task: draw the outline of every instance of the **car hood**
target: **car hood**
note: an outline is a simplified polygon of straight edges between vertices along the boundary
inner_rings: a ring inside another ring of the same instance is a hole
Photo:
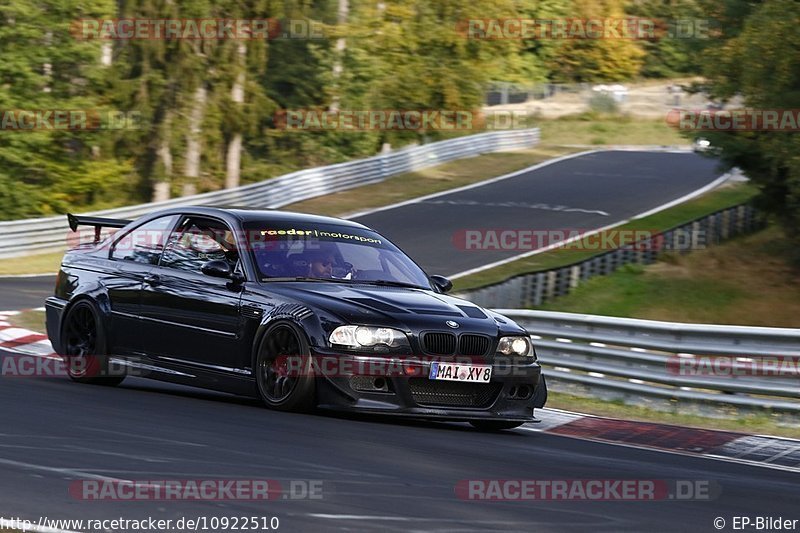
[[[428,330],[452,330],[457,333],[469,331],[494,336],[501,332],[511,334],[525,332],[511,320],[490,311],[485,310],[466,300],[421,289],[376,286],[367,284],[352,284],[309,282],[270,283],[268,292],[279,294],[311,308],[317,307],[338,316],[345,323],[393,327],[416,332]]]

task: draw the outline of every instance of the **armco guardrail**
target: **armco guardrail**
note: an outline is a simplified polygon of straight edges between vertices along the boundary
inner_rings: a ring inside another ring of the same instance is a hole
[[[581,283],[596,275],[606,275],[627,264],[650,264],[656,261],[660,253],[667,252],[684,253],[711,245],[736,235],[752,232],[765,226],[765,216],[748,203],[722,210],[670,229],[635,244],[600,253],[585,260],[557,268],[521,274],[499,283],[462,292],[458,295],[485,307],[527,308],[538,305],[552,298],[568,294]]]
[[[624,402],[656,409],[720,416],[735,416],[744,411],[769,411],[800,420],[800,329],[690,324],[542,311],[499,309],[501,313],[515,320],[532,334],[537,352],[552,390]]]
[[[307,169],[246,186],[157,202],[88,213],[92,215],[117,218],[134,218],[157,209],[182,205],[220,205],[275,208],[311,198],[367,184],[379,182],[391,176],[457,159],[493,152],[535,146],[539,140],[539,128],[499,131],[479,134],[407,148],[361,160],[322,167]],[[67,245],[68,227],[64,216],[0,222],[0,258],[22,256],[33,253],[64,249]]]

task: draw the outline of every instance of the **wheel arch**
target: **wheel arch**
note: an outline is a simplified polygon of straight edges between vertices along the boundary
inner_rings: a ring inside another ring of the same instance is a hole
[[[59,326],[59,353],[63,352],[64,334],[64,328],[67,318],[74,307],[79,303],[86,302],[92,305],[96,311],[105,335],[105,342],[107,342],[110,323],[111,308],[107,293],[101,292],[93,294],[93,291],[85,291],[74,294],[65,306],[61,314],[61,320]]]
[[[269,316],[261,323],[256,333],[251,351],[250,364],[251,370],[255,376],[258,353],[267,334],[270,330],[279,325],[284,324],[291,326],[295,331],[310,348],[312,345],[308,333],[300,320],[290,314]]]

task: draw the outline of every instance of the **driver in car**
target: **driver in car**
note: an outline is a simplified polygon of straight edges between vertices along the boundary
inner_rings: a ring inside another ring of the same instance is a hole
[[[332,254],[323,252],[318,252],[310,256],[309,277],[318,278],[332,278],[333,274],[333,268],[335,261]]]

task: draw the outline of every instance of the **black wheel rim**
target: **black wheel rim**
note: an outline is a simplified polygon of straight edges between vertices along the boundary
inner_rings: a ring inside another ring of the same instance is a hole
[[[288,327],[281,327],[270,333],[261,349],[258,368],[259,388],[264,398],[270,403],[280,404],[288,399],[292,394],[296,387],[298,380],[301,376],[290,375],[288,368],[289,359],[302,356],[299,341],[294,331]]]
[[[74,375],[82,375],[87,371],[89,358],[96,355],[97,341],[97,325],[94,314],[88,306],[80,305],[72,310],[66,326],[65,354],[69,359],[70,372]]]

